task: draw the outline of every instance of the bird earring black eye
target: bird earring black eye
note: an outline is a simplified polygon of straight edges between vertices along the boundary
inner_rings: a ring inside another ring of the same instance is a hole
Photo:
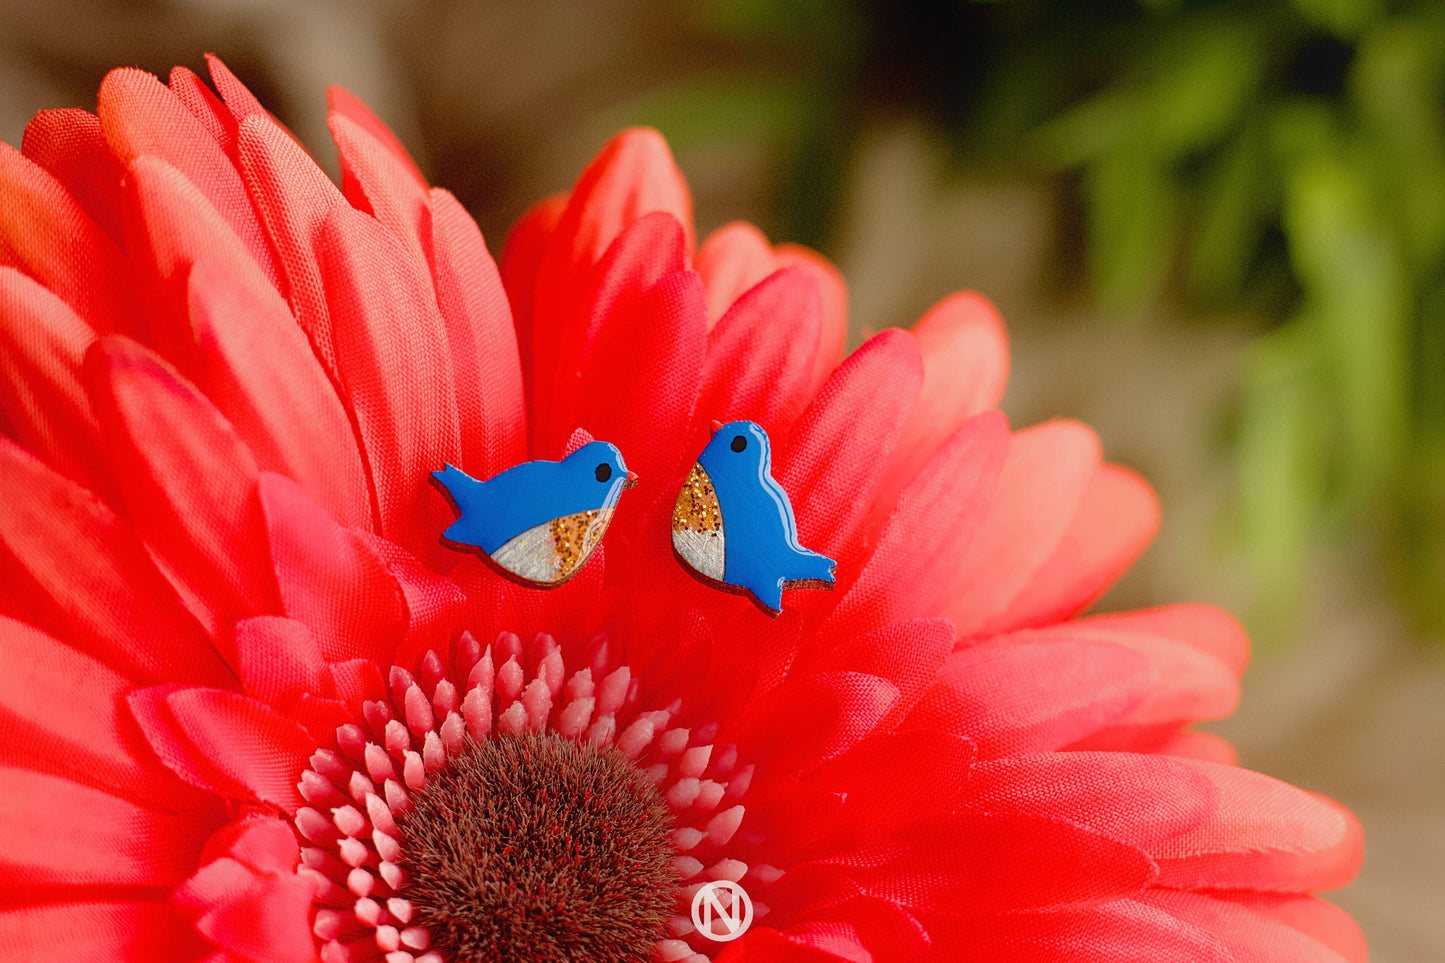
[[[732,451],[737,452],[741,452],[745,450],[747,446],[747,440],[745,436],[741,435],[737,435],[732,440],[730,446]]]
[[[609,481],[612,475],[612,470],[610,465],[606,463],[600,463],[595,470],[595,476],[598,482],[605,482]]]

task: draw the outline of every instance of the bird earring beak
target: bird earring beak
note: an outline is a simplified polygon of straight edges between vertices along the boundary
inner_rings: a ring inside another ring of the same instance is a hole
[[[715,434],[724,427],[723,423],[719,420],[713,419],[711,422],[711,431]]]
[[[627,490],[635,487],[638,481],[638,475],[634,472],[629,470],[627,473],[627,479],[623,486],[623,490]]]

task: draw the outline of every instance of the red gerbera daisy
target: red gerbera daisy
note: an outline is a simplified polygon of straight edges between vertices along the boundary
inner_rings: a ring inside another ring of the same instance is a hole
[[[1227,745],[1184,727],[1233,709],[1247,642],[1229,616],[1197,605],[1077,618],[1152,537],[1158,508],[1144,482],[1102,459],[1093,433],[1066,420],[1012,434],[996,409],[1008,363],[1001,323],[979,296],[952,296],[909,331],[884,331],[842,361],[845,295],[837,272],[808,250],[771,246],[748,225],[725,226],[694,250],[687,189],[656,133],[629,130],[607,145],[569,194],[542,201],[513,230],[499,275],[476,227],[451,194],[426,184],[393,135],[353,97],[334,91],[330,121],[345,173],[340,191],[219,62],[210,62],[218,96],[191,72],[113,71],[100,87],[98,110],[40,113],[18,151],[0,147],[0,878],[0,947],[6,960],[409,961],[1219,960],[1336,962],[1366,955],[1352,920],[1308,892],[1345,883],[1361,859],[1358,824],[1336,804],[1234,766]],[[427,475],[447,462],[483,478],[530,457],[554,457],[591,435],[617,444],[641,479],[582,575],[551,593],[518,587],[437,543],[450,511]],[[756,419],[773,437],[775,473],[795,504],[803,543],[838,561],[836,592],[792,592],[778,620],[688,577],[668,550],[671,505],[713,419]],[[713,881],[737,882],[754,902],[752,929],[724,944],[695,930],[690,897]]]

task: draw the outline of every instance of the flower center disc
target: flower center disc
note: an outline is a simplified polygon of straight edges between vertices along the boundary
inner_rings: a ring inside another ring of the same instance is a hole
[[[623,963],[647,960],[676,906],[678,879],[674,866],[673,818],[651,781],[618,751],[548,733],[499,736],[474,745],[454,758],[412,797],[412,806],[398,822],[409,880],[405,894],[415,908],[415,922],[428,928],[433,946],[451,963],[529,960],[550,963],[590,960]]]

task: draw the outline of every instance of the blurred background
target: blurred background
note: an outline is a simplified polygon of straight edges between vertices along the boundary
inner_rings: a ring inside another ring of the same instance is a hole
[[[1361,919],[1379,963],[1445,960],[1445,313],[1445,3],[1401,0],[954,0],[490,0],[0,0],[0,139],[17,145],[29,116],[45,106],[94,106],[94,89],[112,65],[205,70],[202,53],[214,50],[335,173],[323,88],[336,81],[362,96],[400,135],[431,179],[460,196],[498,254],[509,222],[541,195],[567,187],[604,138],[625,124],[650,123],[666,133],[694,190],[701,233],[738,217],[829,254],[849,278],[854,342],[887,325],[906,325],[948,291],[974,287],[997,302],[1010,326],[1015,369],[1004,407],[1016,425],[1067,414],[1096,426],[1110,458],[1139,468],[1158,486],[1165,510],[1160,538],[1105,608],[1190,599],[1220,603],[1245,617],[1257,646],[1240,713],[1216,728],[1239,745],[1243,763],[1343,800],[1365,820],[1370,855],[1359,881],[1336,898]]]

